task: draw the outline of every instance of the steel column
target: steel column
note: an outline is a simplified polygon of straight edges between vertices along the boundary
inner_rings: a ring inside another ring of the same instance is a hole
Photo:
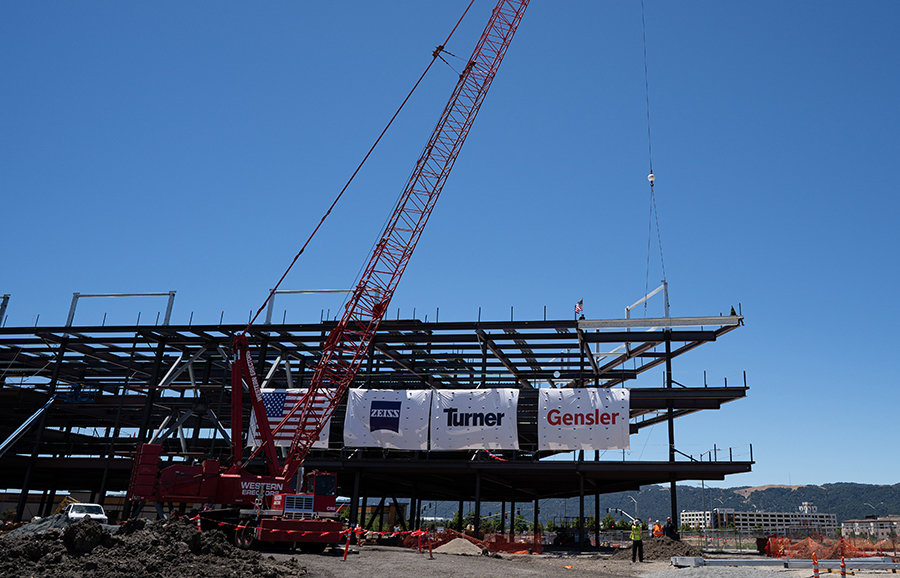
[[[516,503],[514,499],[510,501],[510,527],[509,531],[510,539],[513,540],[515,533],[516,509]]]
[[[29,461],[25,472],[14,521],[21,522],[24,514],[24,510],[27,504],[28,494],[30,489],[31,479],[38,454],[47,414],[49,413],[50,408],[41,415],[35,433],[35,441]],[[49,385],[48,393],[51,397],[55,394],[60,373],[69,338],[67,333],[60,342],[57,353],[57,360],[54,366]]]
[[[365,527],[367,512],[367,496],[363,492],[362,499],[361,510],[360,517],[359,526]]]
[[[481,476],[480,472],[476,472],[475,477],[475,506],[474,529],[475,538],[479,535],[481,510]]]
[[[669,462],[674,463],[675,458],[674,417],[673,399],[669,398],[667,405],[668,434],[669,450]],[[667,329],[665,333],[666,337],[665,345],[666,351],[666,388],[671,390],[673,385],[672,366],[671,343],[671,330]],[[670,499],[672,524],[676,524],[678,519],[677,514],[677,489],[674,474],[670,476]]]
[[[150,386],[148,389],[142,424],[137,437],[137,444],[145,443],[147,433],[149,429],[152,416],[152,408],[157,391],[158,380],[165,348],[166,341],[165,337],[161,337],[158,345],[150,380]]]
[[[585,537],[585,505],[584,478],[583,474],[579,474],[579,509],[578,532],[578,549],[582,550]]]
[[[351,501],[350,516],[349,522],[351,527],[357,525],[359,510],[359,503],[361,475],[358,470],[354,475],[354,479],[353,492]]]

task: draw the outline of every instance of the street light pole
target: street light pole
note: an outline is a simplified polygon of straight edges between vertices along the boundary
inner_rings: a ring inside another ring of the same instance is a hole
[[[635,506],[635,518],[639,520],[641,519],[640,517],[637,500],[633,497],[629,495],[628,498],[632,500],[634,502]]]
[[[864,502],[864,505],[866,505],[872,508],[875,515],[877,518],[877,508],[871,504],[866,502]],[[881,502],[877,505],[881,506],[884,502]]]

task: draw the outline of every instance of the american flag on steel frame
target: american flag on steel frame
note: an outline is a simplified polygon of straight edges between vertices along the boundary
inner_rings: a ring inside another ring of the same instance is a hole
[[[574,310],[576,315],[583,312],[583,299],[576,302]]]
[[[274,429],[281,420],[302,397],[306,393],[306,389],[263,389],[262,393],[264,405],[270,425]],[[300,420],[299,411],[287,423],[275,436],[276,446],[289,447]],[[248,433],[248,447],[260,446],[261,440],[258,429],[255,411],[251,411],[251,418]],[[322,449],[327,449],[329,436],[330,418],[320,433],[319,439],[313,444],[313,448]],[[320,417],[327,407],[327,400],[320,396],[315,401],[313,405],[313,415],[308,417]],[[308,424],[311,428],[313,419],[308,419]]]

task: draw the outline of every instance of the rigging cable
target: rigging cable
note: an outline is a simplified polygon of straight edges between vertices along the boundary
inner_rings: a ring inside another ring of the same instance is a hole
[[[659,223],[658,213],[654,189],[655,175],[653,171],[652,156],[652,144],[651,121],[649,91],[649,81],[647,51],[645,12],[645,2],[641,0],[641,15],[643,50],[643,62],[645,86],[645,99],[647,126],[649,171],[648,178],[650,189],[650,213],[648,221],[648,236],[645,281],[645,295],[649,294],[649,280],[651,247],[653,226],[655,222],[663,282],[667,283]],[[647,300],[644,300],[644,312],[645,318],[647,313]],[[666,300],[668,300],[668,293],[666,292]],[[668,310],[668,302],[666,305]]]
[[[358,165],[331,204],[278,281],[270,291],[263,303],[249,321],[242,334],[246,334],[261,313],[266,307],[292,268],[332,211],[340,199],[391,125],[426,75],[449,41],[475,1],[471,0],[443,43],[437,46],[433,52],[431,60],[384,128],[375,140],[368,151]]]

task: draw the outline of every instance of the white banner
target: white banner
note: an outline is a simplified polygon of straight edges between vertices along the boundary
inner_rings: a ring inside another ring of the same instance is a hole
[[[427,443],[431,390],[388,390],[350,389],[343,434],[345,447],[379,447],[396,449],[427,450]]]
[[[538,450],[586,450],[629,449],[630,392],[624,388],[601,389],[595,388],[577,388],[573,389],[540,389],[538,393]]]
[[[435,390],[432,397],[431,412],[431,450],[494,449],[518,449],[517,416],[518,389],[479,389],[477,390]]]
[[[273,430],[281,420],[306,393],[307,389],[262,389],[263,400],[270,426]],[[287,423],[284,428],[275,435],[276,446],[289,447],[301,416],[297,413]],[[248,446],[254,448],[261,444],[255,412],[251,410],[251,418],[248,433]],[[328,449],[328,444],[331,421],[330,417],[321,432],[319,438],[312,447],[318,449]],[[327,405],[324,396],[313,403],[313,413],[318,416],[326,409]]]

